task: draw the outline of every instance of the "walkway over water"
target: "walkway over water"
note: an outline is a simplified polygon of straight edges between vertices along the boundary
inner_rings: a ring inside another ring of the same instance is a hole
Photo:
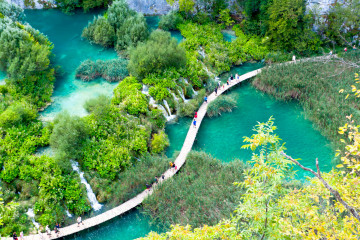
[[[53,230],[50,236],[45,233],[33,235],[30,235],[23,238],[26,240],[41,240],[56,239],[71,235],[103,223],[123,214],[140,205],[147,196],[152,194],[153,190],[156,185],[154,185],[150,190],[146,190],[142,192],[135,197],[116,207],[101,214],[88,219],[84,220],[82,224],[78,227],[77,223],[71,225],[60,229],[60,233],[57,235]],[[219,88],[217,96],[214,92],[208,96],[208,103],[203,103],[200,107],[197,113],[197,126],[196,128],[191,124],[181,150],[175,161],[177,168],[177,172],[173,169],[168,169],[164,174],[165,177],[163,181],[175,175],[185,163],[187,155],[191,150],[198,132],[198,130],[207,111],[207,105],[230,88],[242,82],[255,76],[261,72],[261,68],[240,76],[236,79],[232,80],[230,84]],[[319,57],[317,59],[325,59],[329,57]],[[9,240],[13,238],[3,238],[1,240]],[[311,58],[300,60],[301,61],[307,61]],[[289,62],[282,64],[288,64]]]
[[[71,235],[81,231],[95,226],[105,222],[123,214],[140,205],[147,196],[152,194],[154,186],[156,189],[156,185],[154,185],[150,190],[146,190],[139,194],[135,197],[116,207],[101,214],[88,219],[84,220],[82,224],[78,227],[77,223],[71,225],[60,229],[60,233],[57,235],[53,230],[50,236],[45,233],[33,235],[30,235],[23,238],[26,240],[40,240],[55,239]],[[186,160],[187,155],[191,150],[193,145],[200,126],[202,121],[205,116],[207,109],[207,104],[213,101],[220,95],[227,90],[232,87],[246,80],[255,76],[260,73],[261,69],[259,69],[240,76],[239,78],[231,81],[230,85],[226,85],[218,90],[218,93],[216,97],[214,92],[208,96],[208,103],[203,103],[198,111],[197,123],[197,127],[195,128],[191,125],[188,132],[180,153],[177,157],[175,161],[175,165],[177,166],[177,171],[173,169],[169,169],[164,173],[165,179],[161,181],[163,181],[175,175],[178,170],[183,166]],[[11,238],[2,238],[2,240],[9,239],[13,239]]]

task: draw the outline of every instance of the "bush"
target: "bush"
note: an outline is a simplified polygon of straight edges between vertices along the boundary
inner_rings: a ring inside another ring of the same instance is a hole
[[[155,30],[157,31],[152,32],[149,39],[146,43],[141,43],[135,48],[130,51],[130,59],[128,67],[130,73],[137,78],[141,79],[149,74],[154,73],[159,73],[169,68],[180,68],[185,66],[186,62],[186,58],[184,49],[178,45],[176,40],[171,37],[170,33],[165,32],[160,30]]]
[[[80,155],[82,146],[87,138],[88,136],[88,129],[85,122],[80,118],[76,116],[71,116],[66,112],[58,114],[54,121],[54,128],[52,133],[50,137],[50,144],[53,149],[58,153],[64,153],[64,157],[68,160],[73,159],[78,159]]]
[[[194,113],[198,110],[202,103],[203,103],[206,93],[207,92],[203,89],[198,92],[198,94],[194,98],[187,102],[186,103],[184,102],[180,104],[179,105],[178,115],[181,117],[187,116],[188,117],[193,117]]]
[[[219,96],[213,101],[208,104],[207,113],[208,116],[210,117],[217,116],[221,115],[222,112],[231,112],[232,110],[233,109],[237,107],[237,103],[235,99],[235,96],[230,96],[223,95]]]
[[[151,184],[154,180],[155,176],[161,176],[169,166],[168,164],[169,160],[165,157],[151,156],[150,154],[146,154],[146,155],[137,160],[135,164],[119,174],[119,177],[116,181],[112,181],[107,179],[101,179],[94,173],[90,182],[94,190],[101,199],[103,201],[107,202],[108,206],[115,207],[124,202],[134,197],[146,189],[146,184]],[[110,186],[105,188],[102,186]]]
[[[167,147],[170,145],[169,140],[167,136],[164,131],[160,131],[162,132],[156,133],[154,134],[151,143],[151,148],[153,153],[160,153],[164,151],[166,147]]]
[[[114,27],[102,16],[97,16],[96,18],[95,16],[93,21],[88,23],[87,27],[84,28],[82,33],[82,37],[86,38],[92,42],[99,44],[105,47],[113,47],[116,39],[116,35]]]
[[[0,114],[0,127],[7,128],[14,127],[12,126],[26,125],[28,124],[35,119],[37,115],[35,110],[28,104],[24,102],[15,102],[10,105],[5,111]]]
[[[109,107],[111,101],[109,97],[105,95],[100,95],[96,98],[94,98],[86,101],[84,105],[85,110],[89,113],[95,112],[96,113],[101,112],[105,110]]]
[[[138,43],[143,42],[148,38],[149,34],[148,30],[148,26],[145,19],[143,15],[139,14],[135,14],[134,16],[128,17],[117,31],[117,39],[115,49],[118,51],[124,50],[128,48],[129,47],[136,47]]]
[[[166,15],[161,16],[161,18],[159,24],[159,28],[164,30],[167,31],[172,30],[176,30],[178,29],[178,25],[183,23],[184,21],[184,20],[180,14],[175,11],[171,11]]]
[[[148,101],[145,95],[141,92],[142,86],[134,77],[126,77],[114,90],[114,97],[112,101],[116,105],[120,104],[124,105],[126,110],[129,114],[136,115],[143,114],[147,112],[148,106]]]
[[[89,22],[88,26],[84,28],[82,36],[91,41],[106,47],[114,47],[118,51],[126,50],[127,48],[136,46],[138,43],[146,40],[148,36],[148,27],[144,16],[130,9],[126,1],[124,0],[119,0],[113,2],[104,16],[95,16],[93,22]]]
[[[181,170],[181,174],[175,176],[159,185],[152,195],[145,199],[143,203],[143,212],[148,215],[155,221],[167,227],[174,224],[189,225],[196,227],[206,224],[207,225],[215,224],[224,218],[230,217],[237,205],[240,195],[243,191],[240,187],[234,186],[233,182],[237,181],[241,182],[243,178],[244,165],[241,161],[237,161],[227,164],[222,163],[203,152],[189,152],[186,163]]]

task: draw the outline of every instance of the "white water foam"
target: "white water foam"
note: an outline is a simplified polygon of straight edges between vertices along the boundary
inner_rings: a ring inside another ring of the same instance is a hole
[[[143,94],[148,95],[149,95],[149,87],[147,85],[143,85],[142,92]]]
[[[94,211],[97,211],[101,209],[102,207],[102,205],[98,202],[96,197],[90,185],[86,180],[84,177],[84,173],[80,171],[79,167],[77,162],[73,161],[71,161],[71,163],[73,170],[77,172],[79,174],[81,181],[86,187],[87,195],[91,205]]]
[[[70,218],[72,218],[73,217],[71,213],[67,210],[66,211],[66,215]]]
[[[35,221],[35,214],[32,208],[29,208],[27,212],[26,213],[30,218],[32,222],[36,228],[37,229],[39,229],[40,225],[40,224]]]

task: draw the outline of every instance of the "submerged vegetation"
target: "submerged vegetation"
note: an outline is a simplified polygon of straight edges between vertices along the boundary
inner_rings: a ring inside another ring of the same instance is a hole
[[[223,219],[228,217],[234,211],[243,190],[233,185],[233,182],[243,180],[243,173],[246,168],[243,162],[239,160],[226,164],[222,163],[218,160],[203,152],[190,152],[187,158],[186,165],[181,170],[178,175],[171,179],[156,187],[156,191],[143,202],[143,212],[151,216],[153,220],[167,227],[176,224],[190,225],[194,227],[198,227],[205,224],[212,225]]]
[[[235,99],[236,96],[232,95],[222,95],[218,97],[213,101],[208,104],[207,111],[207,115],[210,117],[217,116],[221,115],[222,112],[230,112],[233,110],[232,109],[236,108],[237,104],[236,100]]]
[[[87,60],[81,63],[81,64],[76,70],[76,78],[80,78],[82,80],[86,81],[90,81],[95,79],[101,77],[110,82],[119,81],[123,79],[128,75],[127,64],[127,60],[119,58],[118,59],[108,60],[107,61],[99,60],[95,61]]]

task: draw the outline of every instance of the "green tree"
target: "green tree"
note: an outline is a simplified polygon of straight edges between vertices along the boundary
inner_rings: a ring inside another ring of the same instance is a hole
[[[75,159],[79,158],[81,151],[82,146],[84,142],[88,136],[88,130],[85,122],[80,118],[76,116],[71,116],[66,112],[60,114],[55,118],[54,123],[54,128],[52,133],[50,137],[50,145],[58,154],[62,154],[62,157],[65,157],[65,159]]]
[[[166,147],[167,147],[170,145],[168,137],[164,131],[160,131],[159,133],[155,133],[151,141],[151,148],[153,153],[160,153],[164,151]]]
[[[267,35],[269,38],[269,44],[272,49],[291,51],[295,49],[301,52],[308,51],[317,51],[320,45],[320,38],[312,31],[309,16],[305,14],[306,8],[304,0],[274,0],[268,10],[269,18],[269,28]]]
[[[180,68],[185,66],[186,62],[185,50],[177,44],[177,41],[171,37],[170,33],[161,30],[157,30],[152,32],[149,39],[146,43],[141,43],[135,48],[130,51],[130,59],[128,67],[130,73],[137,78],[141,79],[149,74],[154,73],[158,73],[172,67],[176,68]]]

